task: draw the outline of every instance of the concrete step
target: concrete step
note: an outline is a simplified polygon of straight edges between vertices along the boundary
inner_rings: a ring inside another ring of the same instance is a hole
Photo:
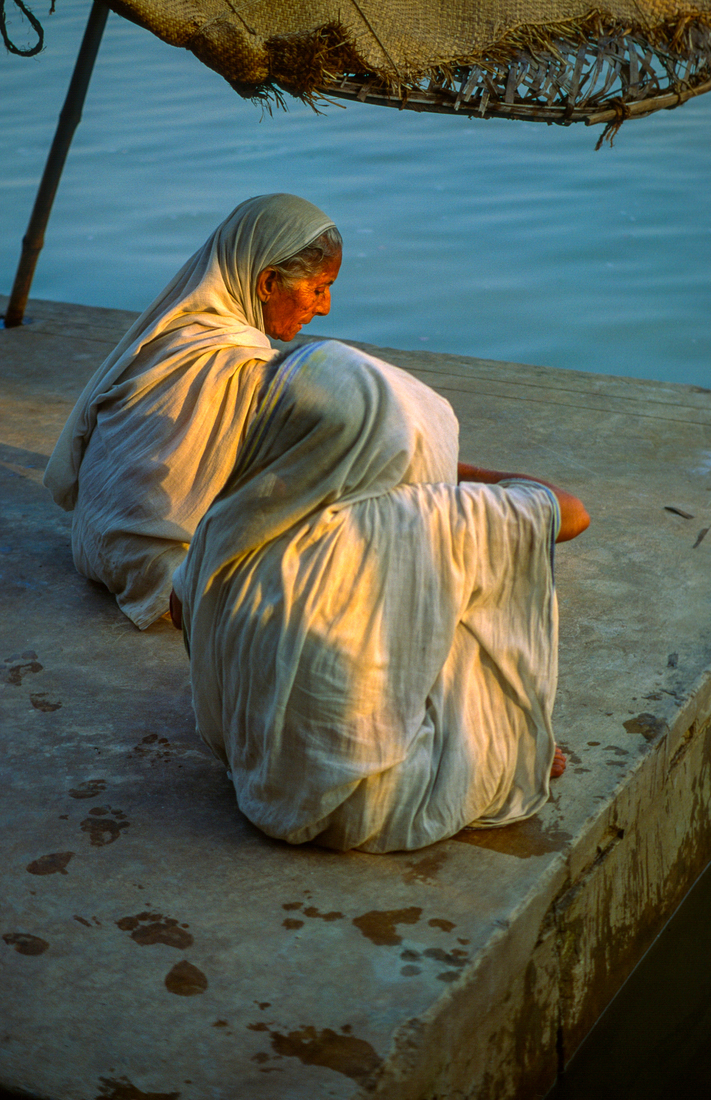
[[[593,518],[589,532],[556,553],[561,623],[560,684],[554,727],[570,761],[542,814],[528,822],[489,832],[470,831],[420,852],[377,856],[288,847],[261,836],[238,812],[230,783],[193,732],[186,656],[177,632],[163,622],[141,634],[122,616],[109,594],[74,573],[69,543],[70,517],[56,508],[40,484],[44,463],[79,391],[134,317],[124,312],[33,300],[26,327],[0,331],[0,476],[2,487],[0,664],[4,859],[2,865],[3,1044],[0,1050],[0,1087],[48,1100],[366,1100],[526,1100],[543,1094],[711,856],[711,631],[708,612],[711,574],[711,444],[711,392],[695,388],[420,352],[367,348],[411,371],[448,397],[461,421],[461,457],[483,466],[538,474],[581,495]]]

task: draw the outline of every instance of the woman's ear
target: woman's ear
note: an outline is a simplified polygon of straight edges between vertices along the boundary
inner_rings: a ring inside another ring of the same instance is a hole
[[[257,296],[263,303],[269,300],[275,290],[277,283],[277,273],[275,269],[271,267],[266,267],[259,275],[257,279],[256,288]]]

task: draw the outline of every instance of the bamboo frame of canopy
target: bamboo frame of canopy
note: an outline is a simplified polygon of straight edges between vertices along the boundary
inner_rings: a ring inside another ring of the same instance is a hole
[[[592,48],[590,44],[560,43],[556,51],[535,55],[521,51],[508,68],[490,71],[478,66],[467,67],[397,94],[377,80],[345,76],[336,83],[323,85],[317,90],[324,95],[407,109],[487,118],[496,117],[568,125],[582,120],[586,125],[605,124],[607,128],[597,145],[612,137],[625,120],[644,117],[661,109],[671,109],[711,89],[711,67],[687,64],[682,75],[670,57],[656,54],[640,42],[628,41],[608,42]],[[571,65],[565,53],[574,54],[575,63]],[[652,60],[661,60],[661,64],[653,67]]]

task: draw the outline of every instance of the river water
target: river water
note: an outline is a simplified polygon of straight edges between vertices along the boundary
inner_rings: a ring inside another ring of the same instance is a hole
[[[294,100],[290,112],[265,116],[187,52],[170,47],[119,17],[110,15],[80,127],[68,159],[33,288],[35,296],[86,304],[142,310],[232,207],[252,194],[283,190],[297,192],[322,206],[338,223],[347,244],[330,318],[317,320],[317,332],[389,345],[711,386],[711,95],[623,127],[613,147],[594,152],[599,129],[415,114],[360,104],[330,107],[320,117]],[[89,9],[88,0],[58,0],[56,14],[35,3],[46,30],[46,51],[33,59],[0,54],[0,291],[11,288],[19,247]]]
[[[318,332],[390,345],[711,386],[711,95],[622,128],[614,147],[593,151],[599,130],[421,115],[358,105],[329,107],[322,117],[294,102],[289,112],[265,117],[193,58],[113,15],[108,23],[82,121],[70,153],[34,284],[35,296],[140,311],[236,203],[253,194],[282,190],[300,193],[328,210],[344,234],[347,248],[329,319],[318,318]],[[675,1095],[711,1095],[708,967],[696,961],[710,956],[711,871],[617,999],[552,1095],[550,1100],[650,1100]],[[0,290],[9,291],[24,231],[88,11],[88,0],[58,0],[54,16],[36,7],[47,31],[45,52],[34,60],[0,55]],[[705,1083],[685,1094],[675,1087],[684,1080]]]

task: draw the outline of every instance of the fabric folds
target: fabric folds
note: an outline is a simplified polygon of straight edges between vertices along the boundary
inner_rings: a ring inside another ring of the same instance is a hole
[[[524,479],[496,486],[456,484],[458,424],[447,402],[403,371],[341,344],[324,342],[304,347],[277,366],[226,486],[200,524],[174,584],[183,606],[197,724],[202,737],[231,773],[241,811],[264,832],[294,844],[310,840],[335,848],[376,852],[418,848],[452,835],[465,825],[496,826],[533,815],[546,801],[554,747],[551,720],[557,673],[557,610],[552,574],[552,549],[559,522],[558,504],[549,489]]]
[[[275,194],[250,199],[236,208],[186,264],[133,326],[89,382],[69,418],[50,459],[43,481],[60,507],[74,511],[72,542],[76,567],[87,577],[103,582],[116,596],[119,606],[141,629],[166,612],[172,573],[183,558],[195,528],[232,469],[263,387],[265,366],[275,353],[265,333],[256,283],[260,271],[300,251],[334,223],[315,206],[293,195]]]

